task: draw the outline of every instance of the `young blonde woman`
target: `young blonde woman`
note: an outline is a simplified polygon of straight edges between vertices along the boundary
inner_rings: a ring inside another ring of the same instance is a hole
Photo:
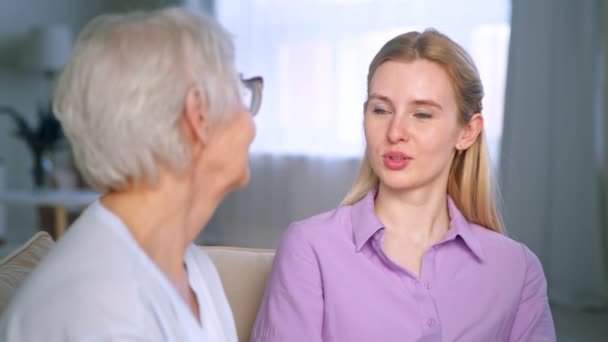
[[[269,284],[254,327],[252,342],[288,341],[292,342],[423,341],[556,341],[546,290],[546,280],[539,260],[527,247],[505,236],[497,208],[483,128],[482,104],[483,88],[473,61],[463,48],[436,30],[401,34],[384,45],[372,61],[368,75],[368,95],[364,107],[364,127],[367,146],[359,177],[339,208],[293,224],[288,228],[278,249]]]

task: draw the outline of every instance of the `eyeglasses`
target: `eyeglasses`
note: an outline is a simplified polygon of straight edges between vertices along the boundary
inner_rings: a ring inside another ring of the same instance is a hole
[[[252,116],[257,115],[261,104],[263,85],[263,78],[258,76],[247,79],[243,79],[241,75],[241,81],[242,85],[241,90],[241,99],[244,106],[248,109]]]

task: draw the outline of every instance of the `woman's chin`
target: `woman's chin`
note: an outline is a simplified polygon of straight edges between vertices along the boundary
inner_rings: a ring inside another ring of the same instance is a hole
[[[235,183],[234,189],[232,190],[237,190],[245,187],[249,184],[250,180],[250,170],[248,166],[244,172],[243,172],[241,176]]]
[[[389,190],[399,192],[412,190],[416,188],[416,184],[408,179],[403,179],[403,177],[387,177],[380,180],[380,185],[385,188]]]

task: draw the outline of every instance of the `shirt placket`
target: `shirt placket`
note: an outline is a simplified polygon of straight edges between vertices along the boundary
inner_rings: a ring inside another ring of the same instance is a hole
[[[440,320],[433,295],[436,277],[435,276],[435,264],[437,251],[435,247],[432,247],[424,254],[420,276],[419,278],[414,280],[416,291],[421,299],[420,303],[420,307],[422,315],[423,335],[427,338],[426,340],[440,341],[441,333]],[[437,335],[438,339],[427,339]]]
[[[398,276],[402,281],[411,283],[414,286],[405,286],[412,289],[412,293],[418,304],[421,315],[422,341],[441,341],[441,332],[440,321],[433,294],[433,289],[435,278],[435,263],[437,250],[436,246],[431,247],[423,256],[421,272],[418,278],[408,271],[391,261],[386,255],[382,249],[383,234],[381,232],[374,237],[373,242],[374,248],[386,264],[398,274]]]

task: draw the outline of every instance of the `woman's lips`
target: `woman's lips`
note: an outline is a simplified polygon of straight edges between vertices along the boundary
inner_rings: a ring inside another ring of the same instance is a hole
[[[401,170],[406,168],[412,158],[404,153],[397,151],[390,151],[383,155],[384,166],[391,170]]]

